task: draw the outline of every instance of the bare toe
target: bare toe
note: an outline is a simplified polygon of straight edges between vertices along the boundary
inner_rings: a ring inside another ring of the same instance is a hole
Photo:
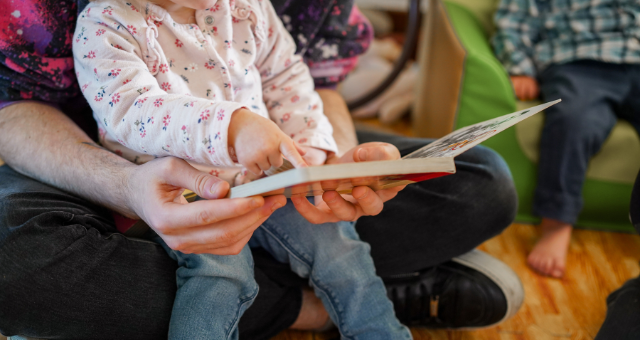
[[[570,238],[572,229],[571,225],[557,221],[544,219],[540,227],[542,231],[542,236],[533,249],[527,260],[528,264],[535,270],[543,275],[559,278],[564,275],[567,251],[570,242]]]

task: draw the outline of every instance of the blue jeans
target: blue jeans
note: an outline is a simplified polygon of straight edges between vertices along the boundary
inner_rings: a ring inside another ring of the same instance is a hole
[[[409,330],[396,319],[392,303],[388,300],[382,280],[376,275],[368,244],[360,240],[352,222],[344,222],[315,225],[303,218],[289,200],[287,205],[277,211],[255,231],[248,245],[238,255],[222,256],[207,254],[185,254],[171,249],[161,242],[172,258],[178,262],[177,279],[178,288],[171,317],[169,332],[169,339],[238,339],[238,320],[258,295],[258,286],[253,276],[253,260],[249,247],[266,249],[278,262],[288,263],[292,271],[301,277],[306,278],[322,301],[332,320],[338,327],[343,339],[412,339]]]
[[[582,208],[583,203],[581,194],[588,164],[592,156],[598,152],[619,118],[627,120],[640,132],[640,65],[615,64],[592,61],[579,61],[571,63],[551,66],[540,75],[540,83],[542,96],[545,102],[561,98],[562,102],[545,110],[545,122],[541,138],[538,183],[535,194],[533,210],[539,216],[574,224]]]

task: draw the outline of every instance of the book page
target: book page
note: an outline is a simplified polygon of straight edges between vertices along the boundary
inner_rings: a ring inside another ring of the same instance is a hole
[[[454,157],[481,143],[494,135],[539,112],[561,101],[559,100],[547,103],[506,115],[457,130],[403,157],[403,159]],[[338,180],[325,181],[304,183],[290,186],[267,192],[263,191],[260,195],[265,196],[283,194],[288,197],[299,195],[312,196],[319,195],[328,190],[335,190],[342,194],[350,194],[352,189],[357,186],[367,186],[375,190],[379,190],[404,185],[451,174],[455,170],[449,173],[445,172],[417,173],[355,178],[345,178]],[[265,171],[266,178],[259,179],[258,181],[266,181],[270,177],[292,169],[292,164],[285,159],[283,166]]]
[[[447,172],[432,172],[430,173],[422,173],[398,175],[392,175],[344,179],[340,180],[305,183],[271,191],[259,194],[263,196],[283,195],[288,198],[295,196],[317,196],[321,195],[326,191],[336,191],[341,194],[350,195],[354,187],[361,186],[367,186],[375,191],[392,188],[398,186],[411,184],[417,182],[449,175],[452,174]]]
[[[443,157],[454,157],[481,143],[494,135],[539,112],[561,101],[562,100],[556,100],[524,110],[509,114],[490,120],[459,129],[445,136],[410,154],[403,157],[403,159],[418,158]]]

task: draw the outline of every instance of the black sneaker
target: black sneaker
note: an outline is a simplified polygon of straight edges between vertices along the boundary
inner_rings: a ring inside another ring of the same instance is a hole
[[[389,298],[393,302],[397,318],[404,324],[411,327],[447,328],[456,329],[474,329],[495,325],[513,316],[523,303],[524,291],[520,280],[513,270],[497,259],[479,250],[474,250],[440,265],[418,272],[384,278]]]

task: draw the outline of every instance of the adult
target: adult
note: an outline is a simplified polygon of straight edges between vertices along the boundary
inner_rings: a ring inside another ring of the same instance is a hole
[[[83,1],[50,2],[42,0],[2,1],[7,27],[0,33],[0,99],[4,100],[0,113],[0,157],[8,164],[0,168],[0,333],[9,335],[87,339],[114,338],[155,339],[165,337],[175,290],[175,263],[154,243],[117,234],[110,211],[147,221],[155,231],[173,239],[172,247],[187,252],[234,253],[247,242],[251,232],[285,201],[281,196],[264,199],[210,200],[195,205],[179,203],[179,188],[190,188],[204,198],[211,198],[217,178],[197,172],[183,161],[167,157],[136,166],[96,145],[89,136],[96,134],[90,111],[79,92],[72,69],[71,47],[76,15],[87,4]],[[354,194],[357,204],[348,203],[333,191],[324,195],[328,205],[321,209],[299,201],[296,206],[302,215],[314,222],[357,218],[359,236],[370,244],[378,273],[384,279],[401,321],[411,325],[451,327],[475,327],[493,324],[515,313],[523,298],[519,280],[503,263],[472,249],[508,226],[515,215],[516,198],[509,172],[501,158],[487,148],[475,148],[456,159],[458,174],[409,186],[379,212],[384,202],[397,194],[395,190],[375,192],[361,187]],[[351,1],[319,0],[312,3],[284,0],[273,3],[311,68],[342,153],[358,145],[347,107],[333,88],[351,68],[372,37],[368,24],[354,9]],[[288,327],[312,329],[326,322],[326,313],[291,272],[258,249],[254,249],[255,273],[260,289],[258,298],[240,321],[241,338],[255,339],[268,338]],[[360,133],[359,142],[381,140],[392,143],[405,154],[426,144],[424,140]],[[386,158],[385,147],[366,148],[363,160]]]

